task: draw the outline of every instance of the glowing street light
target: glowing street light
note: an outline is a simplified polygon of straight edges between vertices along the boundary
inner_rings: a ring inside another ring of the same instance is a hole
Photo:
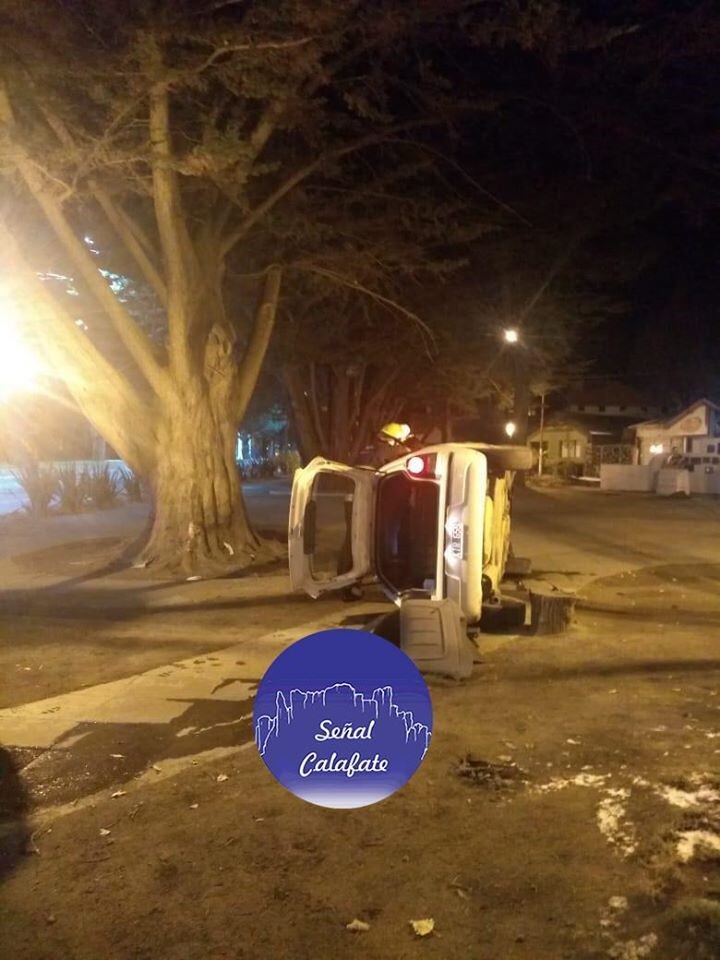
[[[16,307],[8,297],[0,295],[0,399],[6,399],[14,393],[33,388],[42,372],[42,364],[23,336],[21,319]]]
[[[505,328],[503,331],[503,338],[506,343],[510,344],[514,344],[518,343],[519,339],[519,333],[517,329],[513,328]]]
[[[511,438],[515,435],[517,428],[515,422],[510,421],[505,424],[505,432],[508,437]]]

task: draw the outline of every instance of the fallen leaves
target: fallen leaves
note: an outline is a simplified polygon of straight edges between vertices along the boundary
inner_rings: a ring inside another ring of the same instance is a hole
[[[409,923],[417,937],[424,937],[430,935],[434,930],[435,923],[433,918],[422,918],[424,919],[410,920]]]
[[[356,918],[346,925],[346,929],[353,932],[366,932],[370,929],[370,925],[363,921]]]

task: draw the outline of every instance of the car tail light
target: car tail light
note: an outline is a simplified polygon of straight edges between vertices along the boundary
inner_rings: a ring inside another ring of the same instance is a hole
[[[436,455],[423,455],[417,454],[411,456],[407,459],[405,467],[408,474],[412,477],[418,479],[426,479],[430,478],[435,479]]]

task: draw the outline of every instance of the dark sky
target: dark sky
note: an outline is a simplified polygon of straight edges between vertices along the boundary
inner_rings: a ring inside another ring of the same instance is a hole
[[[584,235],[553,289],[582,288],[589,303],[597,293],[600,321],[577,338],[580,356],[591,363],[590,374],[619,376],[666,400],[679,403],[705,393],[720,401],[720,347],[717,328],[720,311],[720,162],[720,8],[700,2],[585,3],[567,5],[578,11],[577,30],[568,34],[553,27],[531,43],[510,43],[506,48],[476,52],[464,62],[466,89],[491,90],[500,104],[495,111],[466,123],[457,155],[475,178],[533,222],[526,232],[511,222],[503,224],[510,241],[507,268],[512,284],[532,269],[541,278],[576,230]],[[593,31],[604,31],[609,23],[622,29],[595,43]],[[622,311],[615,305],[602,306],[603,297],[624,302]]]

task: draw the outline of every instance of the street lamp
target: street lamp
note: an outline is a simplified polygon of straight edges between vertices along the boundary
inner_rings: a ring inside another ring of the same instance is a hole
[[[513,328],[505,328],[503,331],[503,338],[506,343],[510,344],[514,344],[518,343],[519,339],[519,333],[517,329]]]
[[[511,438],[515,435],[516,431],[516,423],[510,421],[505,424],[505,432],[508,437]]]

